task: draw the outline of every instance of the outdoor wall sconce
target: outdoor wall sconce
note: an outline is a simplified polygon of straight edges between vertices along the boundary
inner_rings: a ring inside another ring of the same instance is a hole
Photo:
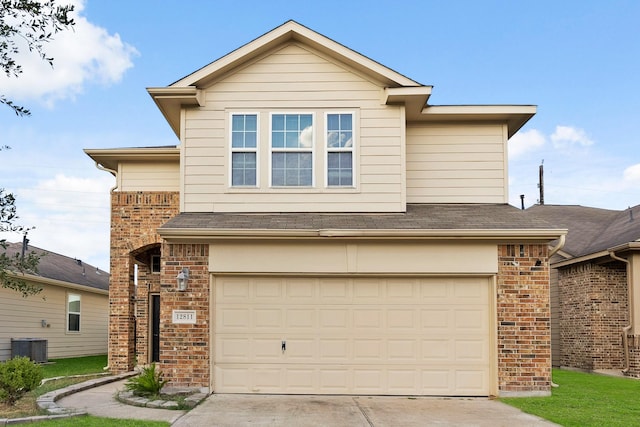
[[[178,291],[186,291],[188,283],[189,275],[189,269],[185,267],[180,271],[176,277]]]

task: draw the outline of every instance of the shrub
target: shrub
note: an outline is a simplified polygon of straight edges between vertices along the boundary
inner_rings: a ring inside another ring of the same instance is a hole
[[[161,390],[167,382],[167,381],[163,379],[163,374],[156,370],[156,366],[153,362],[150,366],[143,368],[141,373],[137,376],[133,377],[126,382],[125,387],[136,395],[149,396],[159,395]]]
[[[12,405],[26,393],[38,387],[43,377],[42,368],[34,363],[27,357],[16,357],[5,362],[0,362],[0,401]]]

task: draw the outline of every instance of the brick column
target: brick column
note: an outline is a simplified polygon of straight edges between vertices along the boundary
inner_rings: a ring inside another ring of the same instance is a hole
[[[111,196],[111,246],[109,302],[110,306],[109,325],[109,367],[114,374],[132,370],[135,364],[134,343],[135,343],[133,266],[132,253],[145,246],[160,243],[160,238],[156,231],[158,227],[179,212],[179,192],[113,192]]]
[[[210,332],[209,328],[210,310],[209,300],[210,284],[208,262],[209,244],[164,244],[162,249],[163,255],[161,279],[161,306],[160,317],[161,329],[160,356],[160,369],[170,381],[170,386],[208,388],[210,377]],[[172,319],[173,310],[196,310],[196,324],[173,324]],[[177,291],[176,277],[183,267],[189,268],[189,277],[187,291]]]
[[[548,249],[546,244],[498,245],[497,309],[498,335],[498,377],[500,396],[533,396],[550,394],[551,372],[550,292],[549,277]]]

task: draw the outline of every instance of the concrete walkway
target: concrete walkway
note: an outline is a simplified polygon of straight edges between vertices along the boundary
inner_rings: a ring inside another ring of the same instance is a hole
[[[484,426],[498,427],[553,426],[557,425],[526,413],[497,401],[484,398],[436,398],[426,397],[410,398],[406,397],[352,396],[303,396],[281,395],[228,395],[222,394],[211,396],[195,408],[176,421],[172,427],[233,426],[329,426],[335,427],[374,426],[378,427],[387,426]]]
[[[245,426],[330,426],[334,427],[373,426],[488,426],[494,427],[533,426],[554,426],[554,424],[497,401],[485,398],[457,398],[354,396],[245,395],[212,395],[191,411],[172,410],[137,407],[120,403],[115,398],[117,392],[124,390],[125,379],[78,392],[59,399],[56,403],[62,409],[104,417],[126,419],[140,419],[170,422],[173,427]]]
[[[138,407],[124,404],[117,401],[115,397],[117,392],[125,389],[124,385],[127,380],[120,380],[69,395],[60,399],[56,403],[60,407],[78,412],[85,412],[91,415],[103,417],[123,419],[137,419],[161,421],[166,421],[172,424],[187,412],[185,411]]]

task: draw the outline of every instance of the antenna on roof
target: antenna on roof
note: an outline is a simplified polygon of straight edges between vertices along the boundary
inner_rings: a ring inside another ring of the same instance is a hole
[[[25,255],[25,253],[27,250],[29,241],[27,237],[27,233],[26,231],[23,235],[23,239],[21,253],[21,259],[24,259]]]
[[[541,164],[539,167],[539,181],[538,185],[540,197],[539,195],[539,203],[540,205],[544,205],[544,169],[543,165],[544,163],[544,159],[542,159]]]

